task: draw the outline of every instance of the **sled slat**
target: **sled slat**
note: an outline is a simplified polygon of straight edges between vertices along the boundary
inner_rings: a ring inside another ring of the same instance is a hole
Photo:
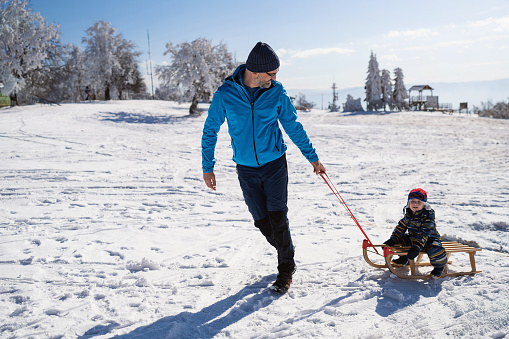
[[[476,252],[480,251],[483,249],[473,247],[456,242],[443,242],[442,244],[447,254],[447,262],[442,277],[455,277],[465,275],[473,275],[481,272],[476,270],[475,257]],[[363,250],[364,258],[369,265],[378,268],[387,268],[395,275],[403,279],[426,279],[431,278],[431,275],[424,275],[420,274],[416,271],[416,267],[431,266],[430,262],[421,262],[423,256],[426,252],[420,252],[415,260],[410,260],[410,274],[403,274],[396,269],[397,265],[392,264],[392,257],[395,255],[406,255],[410,249],[410,246],[388,246],[384,244],[377,244],[372,246],[384,248],[385,264],[377,264],[370,260],[367,252],[370,246],[365,239],[363,246]],[[468,253],[471,267],[471,271],[453,272],[448,273],[448,265],[452,263],[449,260],[451,253],[462,253]]]

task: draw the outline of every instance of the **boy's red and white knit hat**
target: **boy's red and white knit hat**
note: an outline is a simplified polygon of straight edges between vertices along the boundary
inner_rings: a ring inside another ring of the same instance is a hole
[[[418,188],[411,190],[408,196],[408,200],[412,199],[416,199],[421,200],[421,201],[426,203],[427,201],[427,192],[421,188]]]

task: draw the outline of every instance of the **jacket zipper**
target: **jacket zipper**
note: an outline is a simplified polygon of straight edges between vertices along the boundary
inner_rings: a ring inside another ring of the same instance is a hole
[[[254,153],[256,161],[259,167],[261,167],[257,156],[257,153],[255,139],[255,127],[254,110],[254,103],[255,102],[251,103],[252,117],[253,134],[252,134],[254,150]]]
[[[247,93],[245,89],[239,84],[239,85],[244,93],[248,99],[248,103],[249,101],[251,105],[252,117],[252,121],[253,131],[252,135],[254,151],[255,159],[259,167],[261,167],[261,166],[258,159],[256,147],[255,138],[255,128],[254,109],[254,102],[251,102],[250,97]],[[276,145],[276,149],[277,148],[279,152],[279,150]],[[256,101],[256,96],[254,100]],[[236,82],[234,81],[233,81],[234,83]]]
[[[277,145],[277,135],[275,131],[274,134],[274,144],[278,152],[280,151]]]

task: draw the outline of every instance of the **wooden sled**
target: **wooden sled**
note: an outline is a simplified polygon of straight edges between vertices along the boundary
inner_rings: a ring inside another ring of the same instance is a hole
[[[476,248],[452,241],[448,242],[441,242],[447,253],[447,262],[445,266],[444,272],[441,277],[452,277],[466,275],[471,275],[482,272],[476,270],[475,257],[475,252],[483,250],[480,248]],[[383,248],[383,255],[385,260],[385,264],[377,264],[370,260],[368,256],[368,249],[372,247],[365,238],[362,245],[364,258],[369,265],[378,268],[387,268],[396,276],[403,279],[426,279],[431,278],[431,274],[424,275],[416,273],[416,267],[425,266],[431,266],[430,262],[421,262],[422,257],[427,253],[421,251],[415,260],[409,260],[410,265],[410,274],[403,274],[401,270],[397,270],[396,267],[402,267],[392,263],[391,260],[394,255],[406,255],[411,247],[409,246],[388,246],[384,244],[374,245],[372,246]],[[447,265],[452,263],[449,260],[451,254],[460,252],[468,253],[470,259],[471,271],[453,272],[449,273]]]

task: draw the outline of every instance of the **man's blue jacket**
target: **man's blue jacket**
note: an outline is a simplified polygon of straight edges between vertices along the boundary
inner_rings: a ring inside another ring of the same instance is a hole
[[[233,161],[237,164],[252,167],[259,167],[282,156],[287,149],[278,122],[279,121],[287,134],[309,162],[317,161],[318,157],[302,125],[297,119],[297,113],[281,83],[273,80],[270,88],[257,90],[254,103],[251,103],[250,96],[242,83],[242,75],[245,70],[245,65],[241,65],[236,70],[233,75],[227,78],[214,94],[203,129],[202,144],[202,161],[203,173],[213,172],[215,163],[214,154],[218,133],[226,117],[233,151]]]

